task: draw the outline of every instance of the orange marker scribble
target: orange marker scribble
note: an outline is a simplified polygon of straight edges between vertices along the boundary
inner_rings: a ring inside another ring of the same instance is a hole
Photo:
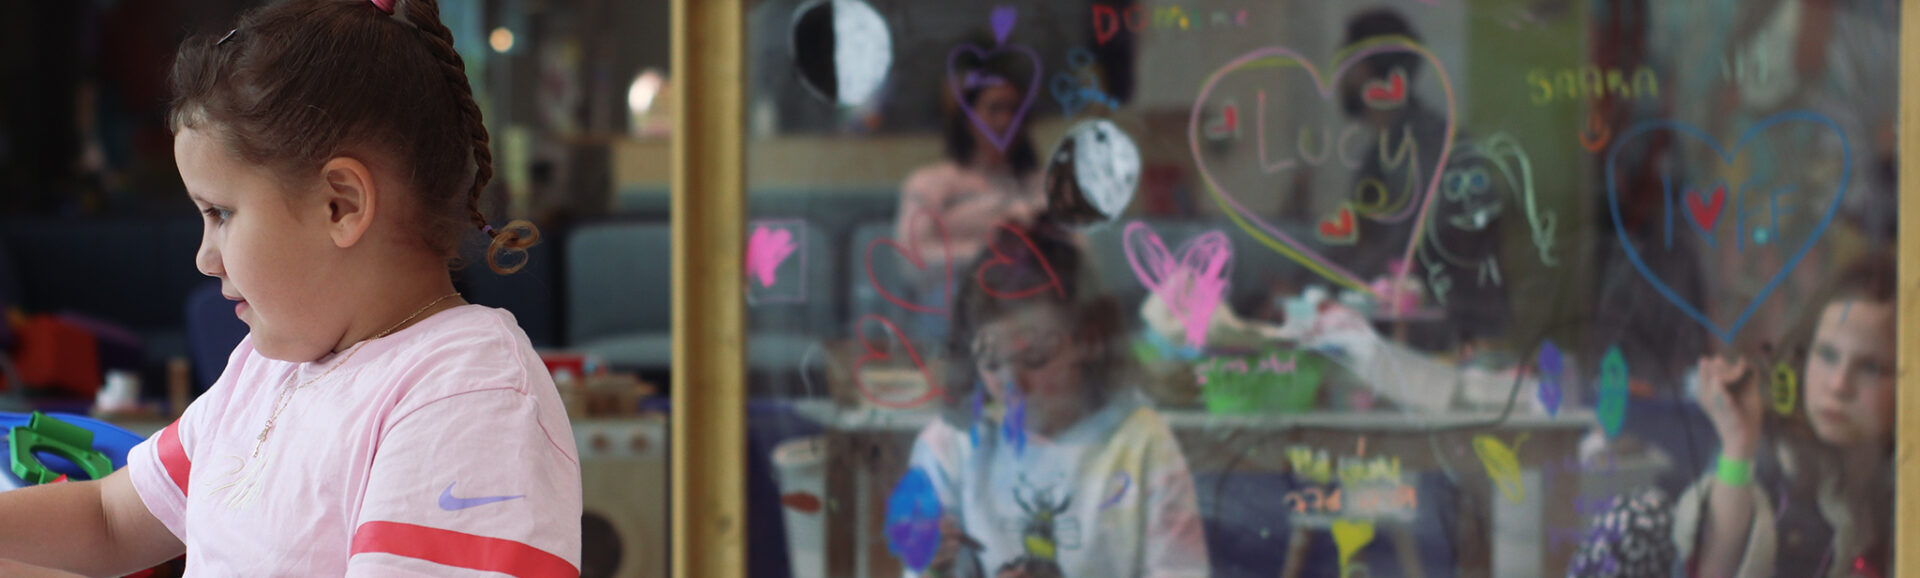
[[[1582,146],[1590,152],[1597,153],[1605,147],[1612,137],[1610,124],[1606,121],[1603,114],[1598,112],[1591,112],[1589,116],[1587,128],[1579,134],[1579,139]]]

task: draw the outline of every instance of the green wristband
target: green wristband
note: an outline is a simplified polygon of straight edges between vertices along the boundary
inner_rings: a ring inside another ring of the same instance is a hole
[[[1723,484],[1730,487],[1744,487],[1752,484],[1752,470],[1754,464],[1752,460],[1732,458],[1723,455],[1719,457],[1716,479]]]

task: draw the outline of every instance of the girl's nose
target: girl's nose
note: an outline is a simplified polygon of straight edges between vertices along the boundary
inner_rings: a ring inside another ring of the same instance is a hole
[[[218,278],[222,278],[224,274],[224,268],[218,250],[213,243],[203,239],[196,256],[195,262],[199,271],[208,276]]]

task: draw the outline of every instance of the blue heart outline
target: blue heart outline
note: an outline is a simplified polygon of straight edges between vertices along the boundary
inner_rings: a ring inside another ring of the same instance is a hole
[[[1843,161],[1841,179],[1833,200],[1819,223],[1801,246],[1757,295],[1730,327],[1723,329],[1692,304],[1682,298],[1647,266],[1628,237],[1618,203],[1616,167],[1618,157],[1625,144],[1643,133],[1666,129],[1692,136],[1705,143],[1728,165],[1736,160],[1719,141],[1693,125],[1662,119],[1644,121],[1635,125],[1614,141],[1606,162],[1606,181],[1609,206],[1617,236],[1631,263],[1664,297],[1711,331],[1725,343],[1732,344],[1734,336],[1758,308],[1821,238],[1836,216],[1849,186],[1852,171],[1850,143],[1845,132],[1832,120],[1810,110],[1793,110],[1769,116],[1747,129],[1732,150],[1742,150],[1756,136],[1772,126],[1792,121],[1812,121],[1828,127],[1841,138]]]

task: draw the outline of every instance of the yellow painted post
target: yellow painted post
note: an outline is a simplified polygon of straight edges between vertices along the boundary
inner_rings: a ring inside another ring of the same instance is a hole
[[[1920,114],[1916,114],[1916,99],[1920,97],[1920,56],[1920,15],[1920,7],[1910,2],[1902,6],[1901,15],[1898,134],[1899,175],[1898,266],[1899,291],[1897,308],[1898,396],[1896,456],[1897,466],[1895,569],[1891,576],[1920,576],[1920,532],[1920,460],[1913,459],[1920,448],[1920,372],[1914,371],[1920,360],[1920,295]]]
[[[673,0],[671,6],[672,80],[675,109],[671,153],[673,286],[672,552],[674,578],[745,578],[744,283],[744,34],[744,0]]]

